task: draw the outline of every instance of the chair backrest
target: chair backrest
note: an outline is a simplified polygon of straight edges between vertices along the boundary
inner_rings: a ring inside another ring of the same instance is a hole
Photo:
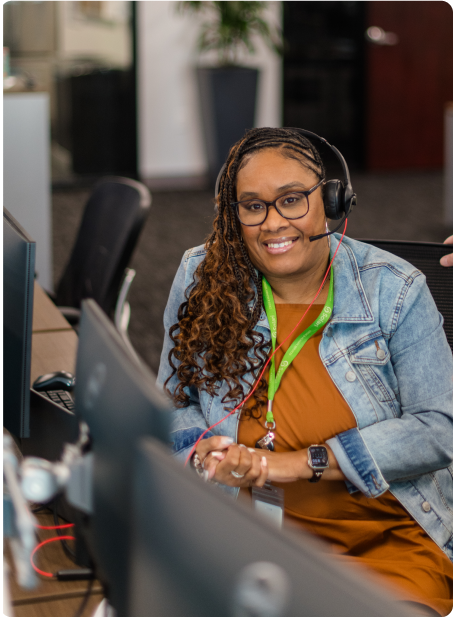
[[[143,184],[127,178],[114,177],[101,180],[95,187],[87,203],[74,247],[68,264],[57,289],[56,305],[80,308],[82,299],[93,298],[108,315],[112,316],[124,271],[128,264],[151,205],[151,194]]]
[[[453,268],[444,268],[439,262],[442,256],[453,252],[453,246],[444,244],[385,240],[359,239],[361,241],[391,253],[404,259],[412,264],[426,276],[427,283],[439,311],[444,316],[444,327],[449,344],[453,352]]]

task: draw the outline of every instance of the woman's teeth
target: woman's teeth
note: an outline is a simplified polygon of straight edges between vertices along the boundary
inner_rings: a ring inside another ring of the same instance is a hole
[[[280,243],[269,243],[266,245],[270,248],[280,248],[291,245],[294,241],[295,240],[292,240],[288,241]]]

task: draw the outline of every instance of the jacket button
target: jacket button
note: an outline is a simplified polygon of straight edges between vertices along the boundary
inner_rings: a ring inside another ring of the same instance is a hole
[[[385,357],[385,351],[381,349],[379,349],[378,351],[377,349],[376,355],[379,360],[383,360]]]
[[[345,376],[347,381],[350,382],[354,382],[356,379],[357,378],[356,375],[353,371],[348,371]]]
[[[422,505],[422,509],[426,512],[429,512],[431,510],[431,506],[430,506],[429,502],[425,501]]]

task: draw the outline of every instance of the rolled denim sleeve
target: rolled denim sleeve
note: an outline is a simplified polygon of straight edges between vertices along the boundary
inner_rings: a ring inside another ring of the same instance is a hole
[[[389,487],[377,464],[362,437],[361,432],[355,428],[340,434],[326,442],[331,448],[336,458],[340,468],[348,480],[347,485],[349,492],[352,493],[359,490],[368,497],[377,497],[385,492]]]
[[[172,375],[173,371],[169,363],[169,354],[174,345],[169,333],[170,328],[178,321],[178,311],[181,304],[186,300],[185,291],[193,282],[193,276],[187,272],[187,261],[188,251],[184,255],[172,285],[164,316],[164,327],[165,331],[164,340],[157,380],[157,384],[162,390],[165,386],[173,394],[178,383],[178,378],[176,374]],[[191,449],[202,434],[208,428],[201,409],[198,390],[194,388],[190,388],[186,391],[189,396],[189,406],[179,409],[174,406],[171,410],[172,417],[171,436],[173,443],[173,449],[177,458],[184,462],[189,454]],[[211,437],[213,433],[207,432],[204,438]],[[177,367],[178,361],[173,357],[172,361]]]
[[[401,290],[399,305],[392,314],[390,323],[381,325],[383,330],[391,333],[388,345],[395,374],[397,378],[401,408],[401,417],[384,420],[360,429],[351,429],[327,441],[333,451],[344,474],[353,485],[367,496],[377,497],[388,489],[390,483],[406,481],[451,465],[453,460],[453,357],[443,329],[443,318],[439,313],[426,284],[424,276],[419,275]]]

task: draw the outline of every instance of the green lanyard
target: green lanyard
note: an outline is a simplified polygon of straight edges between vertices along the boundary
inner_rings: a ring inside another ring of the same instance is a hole
[[[275,369],[275,355],[271,361],[269,374],[268,397],[268,410],[266,416],[266,423],[273,424],[272,428],[275,428],[275,423],[272,411],[273,400],[284,373],[297,355],[302,349],[307,341],[322,327],[326,324],[332,314],[333,304],[333,267],[332,269],[327,300],[322,311],[315,321],[302,333],[298,337],[290,346],[284,355],[283,359],[276,374]],[[277,315],[272,290],[270,285],[263,276],[262,281],[263,297],[264,305],[270,326],[272,345],[273,350],[275,352],[277,336]]]

